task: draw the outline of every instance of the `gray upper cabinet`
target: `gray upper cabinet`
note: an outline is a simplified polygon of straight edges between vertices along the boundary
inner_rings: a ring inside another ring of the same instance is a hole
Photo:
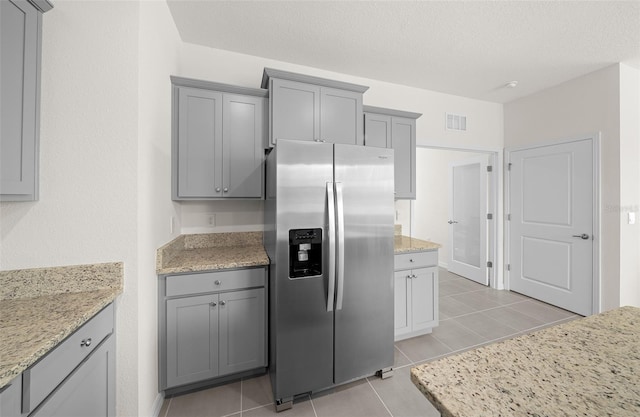
[[[0,12],[1,68],[0,72],[1,84],[0,162],[0,201],[33,201],[38,199],[38,154],[39,120],[40,70],[42,14],[53,7],[49,2],[41,0],[2,0],[0,4]]]
[[[261,87],[269,89],[270,117],[269,147],[276,145],[278,139],[302,140],[364,145],[362,111],[362,95],[369,87],[283,71],[265,68]]]
[[[172,194],[174,200],[198,200],[228,198],[263,198],[264,178],[263,169],[267,96],[267,90],[246,88],[177,77],[171,77],[173,85],[173,137],[172,160]]]
[[[395,177],[395,199],[416,199],[416,120],[422,114],[368,106],[364,106],[364,119],[365,145],[392,148],[394,149],[395,165],[394,173]]]

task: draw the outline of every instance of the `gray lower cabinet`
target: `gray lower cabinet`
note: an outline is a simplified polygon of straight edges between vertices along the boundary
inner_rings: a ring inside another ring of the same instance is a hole
[[[266,346],[266,268],[252,268],[160,277],[160,302],[161,306],[160,317],[160,385],[162,390],[188,385],[260,368],[264,369],[267,365]]]
[[[318,141],[334,143],[363,145],[362,101],[364,92],[368,87],[266,68],[263,77],[262,88],[269,88],[270,138],[269,146],[275,146],[278,139],[295,140]]]
[[[267,96],[267,90],[245,88],[210,82],[175,77],[171,77],[173,88],[173,137],[172,160],[172,194],[174,200],[200,200],[226,198],[258,199],[263,197],[264,179],[263,169]]]
[[[42,13],[52,8],[51,4],[45,1],[3,0],[0,4],[0,51],[1,55],[0,86],[1,93],[0,132],[0,201],[32,201],[38,199],[38,156],[39,122],[40,68],[42,21]]]
[[[394,174],[395,178],[395,199],[416,199],[416,120],[421,114],[368,106],[364,106],[364,126],[365,146],[372,146],[394,148],[395,166]]]
[[[0,417],[106,417],[115,416],[115,373],[116,359],[114,325],[114,306],[110,304],[84,324],[71,335],[10,383],[0,394]]]
[[[109,336],[68,378],[31,416],[36,417],[87,417],[91,416],[102,417],[115,416],[115,336]]]
[[[395,337],[396,341],[429,333],[438,325],[438,280],[437,251],[431,251],[418,253],[395,255],[394,289],[394,309]]]

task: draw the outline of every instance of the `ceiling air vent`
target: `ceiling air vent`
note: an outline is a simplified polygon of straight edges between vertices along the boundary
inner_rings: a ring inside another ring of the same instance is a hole
[[[467,131],[467,117],[463,115],[454,114],[450,113],[446,113],[446,130],[463,131]]]

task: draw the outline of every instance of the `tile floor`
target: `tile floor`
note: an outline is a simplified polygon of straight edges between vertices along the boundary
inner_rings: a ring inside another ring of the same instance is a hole
[[[414,386],[410,380],[409,373],[411,366],[556,324],[578,318],[577,315],[515,293],[491,289],[451,273],[441,268],[439,274],[440,324],[431,334],[400,341],[395,344],[395,369],[394,376],[385,380],[371,377],[296,401],[292,409],[278,415],[282,417],[342,417],[411,416],[438,417],[439,413]],[[170,398],[164,401],[159,417],[231,416],[236,417],[256,417],[276,414],[272,400],[271,386],[267,374],[238,381],[230,384]]]

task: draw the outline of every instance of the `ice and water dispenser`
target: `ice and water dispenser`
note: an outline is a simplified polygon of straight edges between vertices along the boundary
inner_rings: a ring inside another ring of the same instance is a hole
[[[293,229],[289,230],[289,278],[300,278],[322,275],[322,231],[319,227],[315,229]]]

